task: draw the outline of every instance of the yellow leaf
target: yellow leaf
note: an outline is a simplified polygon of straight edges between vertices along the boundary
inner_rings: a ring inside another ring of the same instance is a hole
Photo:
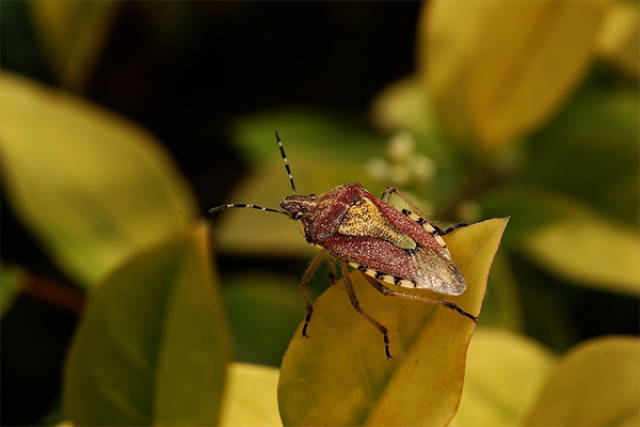
[[[636,1],[616,1],[606,16],[604,23],[598,37],[596,47],[596,52],[599,57],[608,62],[625,74],[637,80],[640,78],[640,7]]]
[[[460,407],[451,425],[458,427],[468,426],[472,427],[509,426],[521,425],[552,370],[554,363],[554,356],[545,348],[533,341],[520,335],[496,329],[479,328],[475,333],[467,354],[467,371],[465,375],[464,388]]]
[[[186,184],[156,140],[142,129],[116,116],[62,92],[47,89],[23,78],[2,72],[0,79],[2,90],[2,103],[0,107],[0,155],[8,198],[18,216],[49,252],[55,262],[72,277],[84,285],[91,286],[130,253],[163,239],[181,229],[195,217],[195,202]]]
[[[435,0],[425,5],[419,24],[419,73],[449,131],[461,139],[472,139],[486,147],[495,147],[514,140],[542,123],[562,102],[579,80],[590,63],[596,37],[606,9],[606,1],[577,2],[573,1],[537,1],[519,2],[504,0],[470,2]]]
[[[392,360],[386,360],[381,333],[352,308],[340,282],[328,289],[316,302],[307,338],[301,336],[301,324],[293,338],[283,360],[278,390],[280,414],[285,425],[445,425],[454,415],[462,390],[466,349],[475,324],[469,319],[443,307],[385,297],[375,291],[357,270],[350,274],[362,308],[388,328]],[[479,313],[491,264],[508,219],[492,219],[463,228],[447,236],[446,240],[454,259],[464,274],[468,287],[463,296],[446,298],[473,314]],[[410,293],[438,297],[426,291],[405,290]]]
[[[90,78],[92,70],[96,63],[119,4],[118,0],[100,1],[60,0],[53,1],[45,0],[30,0],[29,9],[36,30],[55,71],[64,86],[71,89],[82,89]]]
[[[276,391],[279,373],[277,369],[269,367],[235,362],[230,365],[229,369],[220,425],[227,427],[250,427],[282,426],[278,412]]]
[[[523,249],[531,257],[546,267],[565,277],[582,282],[591,286],[625,293],[640,294],[640,237],[634,228],[621,226],[594,216],[580,215],[561,219],[528,234],[523,241]]]
[[[578,346],[569,353],[556,367],[537,400],[527,420],[526,425],[533,426],[590,426],[635,425],[634,421],[638,421],[640,414],[638,399],[640,395],[640,342],[637,337],[611,336],[588,341]]]

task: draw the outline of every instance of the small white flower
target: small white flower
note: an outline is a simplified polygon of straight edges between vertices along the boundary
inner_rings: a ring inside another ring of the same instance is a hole
[[[400,163],[405,161],[409,158],[413,151],[415,146],[415,140],[412,134],[406,131],[402,131],[395,134],[390,141],[388,148],[388,152],[389,156],[393,162]]]
[[[436,169],[435,163],[429,157],[422,155],[416,154],[413,158],[413,173],[417,180],[428,180],[433,177]]]
[[[383,159],[379,158],[372,158],[367,162],[366,169],[367,173],[372,177],[380,181],[384,181],[388,178],[389,172],[389,168],[387,163]]]

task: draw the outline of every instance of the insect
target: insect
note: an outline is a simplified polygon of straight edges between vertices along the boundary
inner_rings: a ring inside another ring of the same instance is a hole
[[[313,312],[313,307],[307,288],[312,277],[326,255],[336,258],[339,262],[345,287],[353,308],[382,333],[387,360],[391,358],[387,328],[361,308],[348,274],[347,264],[362,272],[370,284],[379,292],[384,295],[444,306],[476,322],[477,318],[451,302],[414,295],[391,289],[386,286],[426,289],[447,295],[460,295],[467,289],[464,277],[452,259],[445,243],[441,236],[455,230],[458,226],[443,230],[429,221],[406,209],[399,209],[388,203],[391,196],[395,193],[404,200],[411,209],[418,212],[411,200],[394,187],[387,187],[379,199],[372,195],[360,184],[352,183],[339,186],[320,196],[297,194],[289,163],[280,136],[276,130],[276,138],[293,193],[285,197],[279,210],[246,203],[220,205],[209,210],[211,214],[227,208],[250,208],[282,214],[300,223],[306,241],[321,249],[308,266],[301,281],[301,289],[307,313],[302,331],[302,336],[307,337],[307,331]],[[329,273],[331,284],[335,283],[334,261],[329,261]]]

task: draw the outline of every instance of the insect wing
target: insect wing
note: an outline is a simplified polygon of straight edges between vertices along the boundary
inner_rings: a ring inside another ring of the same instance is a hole
[[[460,295],[466,290],[466,284],[463,275],[451,258],[447,250],[445,249],[430,247],[421,247],[413,254],[407,255],[416,279],[416,288],[429,289],[436,292],[451,295]]]

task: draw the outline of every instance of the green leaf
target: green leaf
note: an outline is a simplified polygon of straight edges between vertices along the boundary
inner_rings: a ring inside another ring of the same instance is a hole
[[[541,124],[562,102],[583,75],[590,63],[596,37],[606,10],[605,1],[577,2],[558,2],[550,1],[516,2],[504,0],[486,2],[465,2],[436,0],[425,5],[419,23],[419,75],[449,131],[458,138],[471,140],[485,147],[496,147],[512,141]]]
[[[297,172],[311,178],[319,172],[315,170],[311,172],[302,169],[298,172],[295,168],[296,161],[301,158],[321,162],[341,161],[346,162],[358,162],[362,160],[363,155],[374,154],[379,150],[380,139],[373,134],[353,117],[343,114],[331,114],[315,110],[293,109],[268,112],[247,116],[237,121],[232,129],[234,143],[252,163],[268,160],[283,166],[274,136],[274,129],[278,130],[290,161],[295,178]],[[324,180],[312,180],[305,186],[326,185]],[[282,171],[281,177],[286,190],[287,182],[286,174]],[[334,171],[330,173],[344,175],[346,172]],[[341,178],[337,183],[344,183]],[[318,191],[312,187],[311,191]],[[347,174],[354,171],[346,171]]]
[[[628,87],[615,88],[598,86],[591,84],[583,87],[557,117],[531,138],[529,145],[529,158],[521,174],[524,181],[533,185],[542,186],[578,197],[603,212],[633,225],[638,224],[639,217],[637,208],[640,203],[640,183],[637,178],[640,173],[640,155],[638,119],[640,112],[640,99],[636,90]]]
[[[156,140],[142,129],[114,115],[64,93],[48,89],[19,77],[3,73],[0,77],[3,93],[3,101],[0,108],[0,152],[7,195],[16,214],[33,234],[40,239],[54,261],[75,280],[86,286],[92,286],[128,255],[171,235],[183,228],[195,217],[195,202],[186,184]]]
[[[484,195],[481,201],[485,212],[489,215],[512,215],[513,219],[507,243],[516,247],[526,256],[542,267],[570,280],[577,283],[618,292],[640,294],[640,265],[637,261],[640,257],[640,235],[636,229],[618,223],[593,211],[579,201],[568,196],[532,187],[514,185],[496,189]]]
[[[505,245],[518,246],[528,235],[561,219],[574,217],[582,214],[587,209],[580,202],[568,196],[537,187],[524,185],[518,183],[502,185],[484,192],[478,199],[483,213],[490,216],[511,215],[509,231],[505,236]]]
[[[586,216],[561,220],[530,234],[523,244],[524,252],[539,264],[563,277],[581,282],[587,285],[623,293],[640,294],[640,236],[634,228],[618,225],[605,219],[592,216]]]
[[[12,266],[3,265],[0,269],[0,317],[4,315],[9,310],[13,303],[19,295],[22,289],[24,277],[24,272],[21,268]]]
[[[264,206],[277,208],[284,197],[292,192],[274,136],[274,127],[281,135],[298,191],[305,194],[314,193],[321,194],[336,186],[351,182],[359,182],[375,193],[381,192],[382,187],[366,174],[365,161],[379,151],[379,140],[351,120],[316,112],[284,111],[251,116],[239,121],[233,129],[234,142],[250,162],[253,170],[230,197],[228,202],[254,203]],[[313,250],[300,235],[298,226],[281,215],[236,209],[222,213],[223,217],[216,229],[219,252],[241,254],[269,254],[283,256],[312,255]]]
[[[225,390],[224,405],[220,425],[227,427],[245,427],[249,426],[255,427],[282,426],[278,413],[276,392],[279,373],[277,369],[263,366],[238,363],[234,363],[229,366],[227,385]]]
[[[330,288],[316,300],[307,338],[301,336],[301,324],[292,341],[282,363],[278,392],[280,414],[285,425],[444,425],[451,420],[458,405],[462,388],[466,348],[475,326],[471,320],[443,307],[385,297],[375,291],[359,272],[355,271],[350,276],[362,308],[388,328],[391,352],[394,359],[386,360],[381,333],[356,312],[350,304],[340,282]],[[452,255],[465,277],[468,287],[463,296],[447,298],[475,315],[480,309],[490,267],[508,219],[492,219],[463,228],[447,236],[446,240]],[[410,293],[438,297],[425,290],[405,290]]]
[[[640,417],[638,406],[638,396],[640,396],[640,357],[640,342],[637,337],[611,336],[592,340],[579,345],[566,356],[557,366],[540,394],[527,419],[526,426],[565,426],[570,425],[591,426],[636,425]]]
[[[521,425],[548,377],[554,365],[554,356],[545,348],[533,341],[520,335],[496,329],[478,328],[470,345],[467,356],[467,371],[465,375],[464,386],[460,407],[451,425],[456,427],[473,426],[512,426]]]
[[[228,354],[228,330],[211,264],[212,254],[209,245],[209,230],[205,224],[196,224],[169,241],[131,258],[93,291],[83,319],[74,339],[66,368],[64,394],[65,411],[75,425],[149,425],[153,424],[212,425],[218,422]]]
[[[58,78],[65,87],[72,89],[81,89],[85,87],[91,76],[107,37],[108,33],[120,3],[116,0],[102,1],[61,0],[56,1],[38,0],[30,0],[28,4],[35,29],[39,36],[55,72]]]
[[[299,289],[299,281],[284,277],[261,274],[248,274],[224,278],[224,296],[225,306],[228,312],[234,341],[234,354],[236,360],[245,362],[275,366],[279,366],[290,339],[300,320],[305,314],[304,305]]]

